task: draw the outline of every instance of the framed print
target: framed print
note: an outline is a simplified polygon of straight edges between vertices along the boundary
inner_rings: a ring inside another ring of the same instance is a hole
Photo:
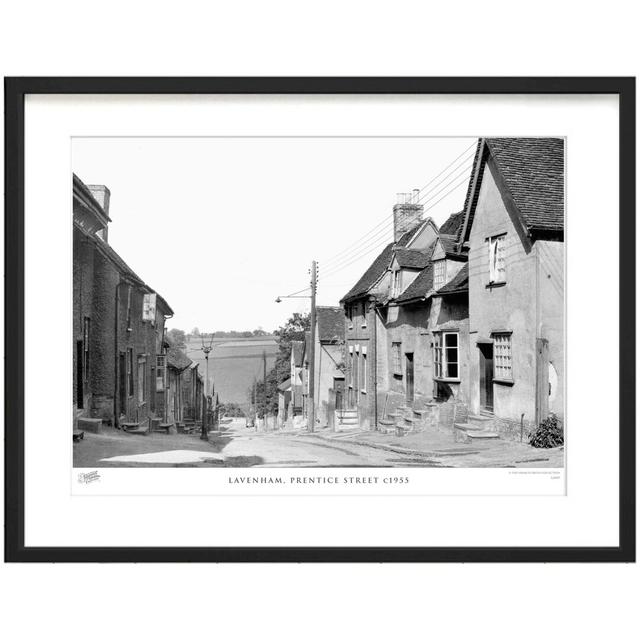
[[[631,78],[9,78],[5,80],[6,240],[6,558],[11,561],[249,561],[324,562],[635,561],[635,81]]]

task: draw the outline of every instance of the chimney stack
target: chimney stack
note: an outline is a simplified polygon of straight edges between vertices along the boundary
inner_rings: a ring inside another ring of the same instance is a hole
[[[397,242],[403,234],[412,229],[421,221],[424,208],[422,204],[418,203],[419,195],[419,190],[415,189],[410,193],[398,193],[397,204],[393,206],[394,228],[394,242]]]
[[[109,216],[110,190],[104,185],[87,185],[87,187],[90,191],[94,198],[102,208],[107,217]]]
[[[86,185],[93,197],[98,202],[105,214],[109,219],[110,190],[104,185]],[[106,226],[95,233],[106,243],[108,242],[108,227]]]

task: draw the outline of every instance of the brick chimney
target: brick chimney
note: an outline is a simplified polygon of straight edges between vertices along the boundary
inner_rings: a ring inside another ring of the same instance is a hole
[[[397,193],[397,204],[393,206],[394,229],[394,242],[397,242],[403,234],[413,228],[421,221],[423,212],[423,205],[418,202],[419,194],[419,190],[415,189],[410,193]]]
[[[105,185],[86,185],[94,198],[102,208],[107,218],[109,217],[110,191]],[[108,227],[106,226],[96,233],[104,242],[108,242]]]
[[[94,198],[102,208],[107,216],[109,216],[110,190],[104,185],[87,185],[87,187],[91,193]]]

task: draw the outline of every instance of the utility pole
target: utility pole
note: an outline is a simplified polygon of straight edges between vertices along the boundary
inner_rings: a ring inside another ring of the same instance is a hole
[[[201,436],[201,440],[208,440],[208,429],[209,401],[209,397],[208,393],[209,389],[209,355],[212,350],[213,336],[213,332],[210,343],[207,347],[204,342],[204,338],[202,338],[202,351],[204,352],[206,365],[205,386],[205,408]]]
[[[264,409],[263,411],[264,429],[266,432],[267,428],[267,371],[266,350],[263,349],[263,370],[264,400]]]
[[[311,311],[310,326],[310,351],[309,386],[309,393],[308,432],[314,432],[315,428],[315,347],[316,325],[316,300],[317,278],[317,262],[314,260],[311,267]]]

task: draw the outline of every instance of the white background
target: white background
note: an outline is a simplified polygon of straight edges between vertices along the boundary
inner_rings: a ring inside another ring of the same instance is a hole
[[[559,75],[638,74],[636,23],[627,2],[581,4],[543,2],[518,8],[512,2],[438,3],[361,3],[327,2],[305,11],[300,3],[188,3],[174,4],[117,2],[90,7],[88,3],[18,3],[3,11],[0,44],[4,75],[172,75]],[[67,638],[168,637],[208,634],[242,639],[257,634],[281,637],[452,637],[496,638],[625,637],[637,630],[638,566],[524,566],[224,566],[113,566],[11,566],[2,568],[3,624],[14,638],[60,635]]]

